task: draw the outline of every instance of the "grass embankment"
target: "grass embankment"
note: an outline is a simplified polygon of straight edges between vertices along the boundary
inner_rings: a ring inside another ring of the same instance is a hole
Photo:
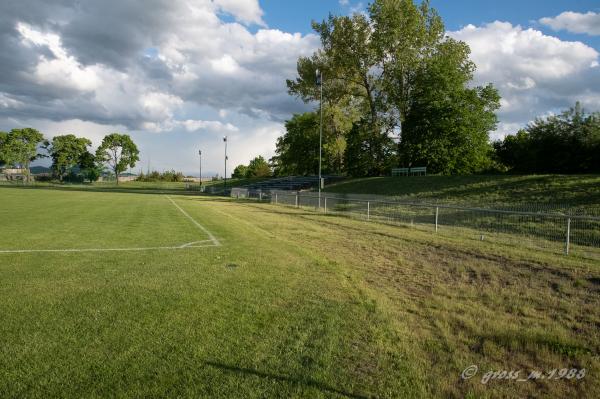
[[[600,175],[551,175],[501,176],[473,175],[471,176],[430,176],[365,178],[348,180],[326,187],[326,192],[382,195],[398,197],[409,200],[428,200],[460,204],[483,206],[487,204],[501,205],[537,204],[544,206],[586,207],[600,212]]]
[[[600,397],[600,345],[600,264],[577,257],[561,257],[509,247],[436,236],[413,229],[369,223],[264,204],[234,202],[226,199],[171,196],[178,205],[217,237],[223,246],[172,250],[64,253],[0,253],[0,397],[182,396],[187,397],[474,397]],[[207,238],[163,196],[125,193],[96,193],[0,188],[0,218],[4,233],[0,249],[73,248],[173,245]],[[582,380],[492,381],[482,385],[481,377],[487,370],[538,370],[546,373],[555,368],[586,368],[587,374]],[[465,382],[460,378],[461,371],[472,364],[479,365],[479,375]]]

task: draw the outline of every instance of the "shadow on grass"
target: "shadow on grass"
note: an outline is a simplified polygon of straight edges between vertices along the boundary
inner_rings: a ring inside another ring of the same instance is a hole
[[[302,385],[308,387],[315,388],[323,392],[344,396],[350,398],[365,399],[369,397],[335,388],[321,382],[302,377],[293,377],[282,375],[273,374],[252,369],[229,365],[213,361],[204,361],[205,365],[223,370],[223,371],[248,376],[254,376],[258,377],[296,385]]]

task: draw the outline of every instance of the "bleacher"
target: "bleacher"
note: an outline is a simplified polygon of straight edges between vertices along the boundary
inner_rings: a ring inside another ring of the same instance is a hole
[[[230,195],[239,198],[255,197],[257,198],[269,193],[277,191],[299,191],[319,188],[318,187],[318,176],[286,176],[288,177],[273,178],[243,186],[234,187],[223,194]],[[336,181],[346,178],[341,176],[322,176],[326,185]]]
[[[288,177],[274,178],[250,184],[244,188],[255,191],[262,191],[264,192],[274,190],[287,190],[296,191],[305,190],[313,188],[318,188],[318,176],[286,176]],[[336,180],[342,179],[342,177],[336,176],[322,176],[326,184]]]

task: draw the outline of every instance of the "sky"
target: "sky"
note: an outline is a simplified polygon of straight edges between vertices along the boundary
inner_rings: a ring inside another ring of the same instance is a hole
[[[320,45],[310,27],[311,20],[322,20],[329,14],[344,15],[365,11],[368,2],[352,0],[82,0],[7,0],[0,2],[0,130],[33,126],[49,137],[70,133],[90,138],[96,147],[104,135],[114,132],[129,133],[140,148],[141,160],[132,171],[176,169],[190,175],[198,175],[198,150],[202,150],[203,176],[224,175],[224,136],[228,136],[228,175],[237,165],[259,155],[269,158],[274,154],[276,138],[284,133],[283,123],[295,113],[309,111],[318,104],[305,104],[287,94],[285,80],[296,77],[296,62],[299,56],[310,56]],[[513,1],[430,0],[445,22],[448,35],[468,43],[477,68],[473,84],[494,83],[502,97],[498,129],[490,135],[499,139],[523,127],[537,116],[553,114],[580,101],[588,111],[600,111],[600,1],[519,0]]]

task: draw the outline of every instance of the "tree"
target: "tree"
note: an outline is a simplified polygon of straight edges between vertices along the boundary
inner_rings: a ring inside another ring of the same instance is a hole
[[[418,7],[412,0],[377,0],[370,5],[369,10],[373,32],[372,39],[374,51],[378,60],[378,68],[381,72],[378,78],[381,89],[385,94],[384,99],[385,104],[384,109],[388,114],[387,118],[390,124],[402,131],[404,122],[409,112],[415,96],[415,87],[418,83],[416,78],[419,73],[435,54],[438,47],[445,47],[449,50],[445,55],[453,57],[453,51],[461,51],[467,44],[446,38],[444,25],[440,17],[434,9],[429,6],[429,0],[423,0]]]
[[[432,50],[431,56],[413,76],[413,88],[411,103],[405,119],[399,146],[400,162],[405,166],[427,166],[432,173],[455,174],[464,174],[477,172],[486,169],[491,163],[490,155],[492,151],[489,141],[489,132],[496,128],[497,120],[495,112],[500,107],[498,91],[492,86],[470,88],[467,84],[471,81],[475,65],[468,59],[469,48],[463,44],[449,39]]]
[[[43,156],[38,153],[38,147],[44,140],[43,134],[32,128],[24,128],[22,129],[13,129],[7,134],[0,135],[0,156],[5,164],[24,169],[28,175],[31,161]]]
[[[87,147],[91,146],[91,141],[86,138],[79,138],[72,134],[69,135],[55,136],[47,147],[47,149],[52,159],[52,168],[54,172],[59,178],[62,181],[65,175],[75,166],[81,166],[82,159],[86,153],[90,155],[87,150]],[[84,159],[84,161],[92,161],[89,159]]]
[[[106,163],[113,172],[118,183],[119,175],[129,167],[135,167],[136,162],[139,161],[139,152],[137,147],[131,139],[129,135],[116,133],[112,133],[104,137],[102,142],[96,152],[96,161],[102,163]]]
[[[494,141],[493,146],[497,160],[502,164],[506,166],[509,171],[516,172],[526,172],[531,170],[535,170],[535,166],[536,161],[530,148],[529,135],[527,131],[521,128],[515,135],[508,135],[502,140]]]
[[[448,38],[441,19],[435,10],[429,7],[429,0],[424,0],[418,6],[411,0],[375,0],[369,8],[369,15],[331,16],[321,23],[313,23],[313,28],[320,35],[322,47],[310,57],[301,57],[297,64],[298,78],[287,81],[289,92],[307,102],[318,100],[320,92],[315,83],[315,70],[320,69],[324,75],[324,111],[335,112],[346,117],[343,136],[352,133],[354,142],[346,138],[346,151],[365,148],[376,157],[375,161],[363,164],[368,170],[357,170],[355,166],[345,164],[345,168],[359,174],[381,173],[388,169],[389,161],[397,159],[395,147],[389,147],[389,136],[403,134],[412,127],[411,145],[407,142],[403,150],[430,146],[430,140],[417,139],[427,130],[423,128],[432,122],[449,127],[444,120],[451,119],[452,131],[465,137],[469,122],[477,121],[477,132],[487,126],[495,126],[495,119],[491,120],[489,110],[493,113],[497,92],[492,87],[467,90],[475,66],[469,59],[469,49],[465,43]],[[435,115],[434,108],[444,109],[456,98],[461,99],[461,104],[471,110],[469,115],[445,112],[443,117]],[[471,139],[455,140],[465,153],[474,154],[465,148],[471,144]],[[435,72],[434,86],[425,87],[428,72]],[[477,158],[482,150],[489,154],[489,147],[476,145]],[[285,168],[285,159],[278,159],[281,168]],[[354,155],[343,157],[347,161],[355,160]],[[452,162],[452,158],[438,158],[443,162]],[[434,96],[439,84],[441,88],[438,97]],[[441,168],[455,171],[454,166]],[[441,145],[437,139],[434,145]],[[383,159],[378,154],[386,154]]]
[[[396,162],[394,151],[395,144],[386,132],[382,132],[375,134],[371,131],[369,122],[359,121],[353,125],[352,129],[347,136],[347,146],[345,154],[345,162],[348,174],[355,177],[380,175],[388,173]]]
[[[0,166],[3,166],[8,162],[6,161],[7,157],[4,153],[6,150],[5,146],[6,147],[8,139],[8,134],[9,133],[0,131]]]
[[[101,175],[103,171],[101,166],[96,163],[96,158],[93,154],[86,150],[80,157],[78,162],[84,177],[86,179],[91,182],[97,181]]]
[[[350,16],[329,16],[328,20],[321,23],[313,22],[313,29],[320,35],[322,48],[310,58],[301,57],[298,62],[298,78],[294,81],[288,79],[287,83],[290,94],[298,96],[306,102],[320,100],[320,92],[315,83],[315,74],[318,69],[323,73],[323,101],[324,115],[324,151],[328,158],[323,164],[340,172],[344,157],[342,152],[346,149],[345,134],[351,129],[354,122],[361,120],[361,127],[375,137],[393,128],[385,117],[385,94],[381,89],[381,75],[378,68],[379,64],[372,40],[372,27],[367,17],[361,14]],[[319,166],[310,169],[309,174],[315,174]],[[300,174],[307,173],[306,168],[300,168]],[[282,159],[280,163],[284,166],[286,161]],[[318,157],[318,143],[316,149]]]
[[[267,177],[271,176],[272,172],[270,167],[266,160],[262,156],[258,156],[251,160],[247,168],[246,177]]]
[[[246,177],[247,172],[248,168],[246,165],[238,165],[234,170],[232,176],[232,178],[242,178]]]
[[[277,139],[276,148],[276,156],[271,160],[275,165],[278,175],[313,175],[318,173],[319,149],[319,120],[316,113],[295,114],[292,119],[285,122],[285,126],[286,130],[285,134]]]
[[[583,173],[600,172],[600,112],[588,114],[579,102],[575,106],[557,115],[537,119],[514,136],[510,135],[503,140],[493,143],[497,156],[511,171],[522,173]]]

